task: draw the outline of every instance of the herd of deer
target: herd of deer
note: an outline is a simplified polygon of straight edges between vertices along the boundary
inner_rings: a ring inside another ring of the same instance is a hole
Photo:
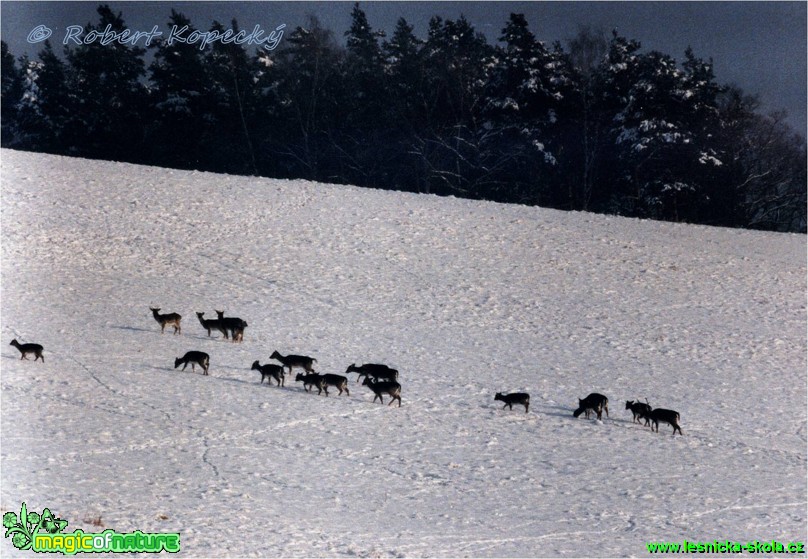
[[[631,410],[633,417],[633,422],[641,423],[641,419],[645,419],[645,427],[652,423],[651,430],[658,432],[660,422],[670,424],[673,428],[673,435],[678,431],[683,434],[678,423],[680,416],[678,412],[672,410],[660,408],[654,409],[648,403],[646,398],[646,403],[631,401],[626,401],[626,410]],[[608,408],[608,398],[602,394],[592,393],[583,399],[579,399],[579,405],[572,415],[577,418],[583,413],[588,420],[591,412],[595,412],[599,421],[604,410],[609,417]],[[530,396],[526,393],[513,393],[507,394],[497,393],[494,399],[505,403],[504,407],[512,408],[513,404],[523,405],[528,413]]]
[[[250,369],[261,372],[261,385],[266,378],[269,385],[273,377],[279,386],[284,386],[286,368],[291,375],[293,368],[303,369],[305,374],[298,373],[294,381],[302,383],[307,392],[313,387],[318,388],[318,394],[324,392],[328,397],[328,387],[332,386],[350,396],[347,377],[335,374],[319,374],[312,368],[317,359],[300,355],[282,355],[275,350],[269,358],[279,361],[280,365],[269,363],[262,365],[256,360]],[[401,386],[398,382],[398,371],[382,364],[350,364],[344,374],[358,373],[357,382],[364,376],[363,384],[375,393],[374,402],[378,398],[383,405],[383,394],[391,396],[390,405],[397,400],[401,407]],[[660,422],[673,426],[673,436],[677,432],[683,434],[678,423],[680,417],[678,412],[661,408],[654,409],[646,402],[626,401],[626,410],[631,410],[634,422],[640,423],[645,418],[645,425],[658,432]],[[203,311],[195,313],[210,337],[212,329],[220,331],[225,338],[237,342],[243,341],[244,330],[248,325],[246,321],[235,317],[225,317],[223,311],[216,311],[218,319],[205,319]],[[604,410],[608,418],[608,397],[593,392],[583,399],[579,399],[579,405],[572,415],[577,418],[583,413],[587,419],[594,410],[599,421]],[[208,375],[210,356],[203,351],[188,351],[183,357],[175,359],[175,369],[182,363],[183,371],[190,362],[193,372],[197,364],[203,369],[203,375]],[[181,315],[176,313],[160,314],[160,308],[149,307],[163,334],[166,326],[173,326],[175,334],[181,333]],[[514,404],[523,405],[528,413],[530,397],[528,393],[496,393],[494,400],[504,402],[504,406],[512,410]],[[43,359],[43,345],[32,343],[20,344],[15,338],[10,345],[17,347],[21,354],[21,359],[27,359],[27,354],[35,354],[35,360]]]
[[[300,355],[282,355],[276,351],[269,358],[279,361],[281,365],[269,363],[262,365],[256,360],[250,369],[261,372],[261,384],[266,379],[269,384],[274,377],[279,386],[284,386],[286,369],[291,374],[294,368],[302,369],[305,374],[298,373],[295,378],[295,382],[301,382],[307,392],[316,386],[319,395],[323,392],[328,396],[328,387],[332,386],[339,390],[339,396],[344,392],[349,396],[348,380],[345,376],[334,374],[317,374],[313,367],[317,359]],[[345,373],[359,372],[358,380],[365,375],[363,384],[375,392],[374,403],[378,397],[383,404],[383,394],[391,396],[390,405],[397,400],[401,407],[401,385],[397,382],[398,371],[382,364],[366,364],[359,366],[351,364]],[[225,338],[237,342],[243,341],[244,330],[248,325],[246,321],[235,317],[225,317],[223,311],[216,310],[218,319],[204,319],[204,312],[195,312],[200,323],[210,337],[211,331],[219,330]],[[183,365],[182,371],[190,363],[194,372],[196,364],[201,367],[204,375],[208,375],[210,357],[207,353],[199,351],[189,351],[182,357],[175,359],[175,369]],[[149,307],[163,334],[166,326],[173,326],[175,334],[181,334],[181,316],[177,313],[159,314],[160,308]]]

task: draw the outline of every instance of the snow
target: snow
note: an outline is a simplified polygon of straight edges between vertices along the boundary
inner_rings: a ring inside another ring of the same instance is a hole
[[[2,227],[2,430],[0,503],[5,511],[49,509],[72,529],[179,532],[183,556],[485,557],[646,555],[646,541],[806,541],[806,237],[655,222],[351,187],[163,169],[3,150],[0,216]],[[350,363],[383,362],[401,371],[402,407],[372,404],[373,394],[350,374],[350,396],[308,394],[288,374],[285,387],[261,385],[251,362],[266,363],[274,350],[316,357],[318,371],[342,374]],[[624,401],[637,398],[680,412],[684,437],[634,424]],[[218,309],[249,322],[241,345],[206,335],[193,313]],[[592,391],[609,396],[609,416],[600,421],[571,417],[578,400]],[[211,354],[210,376],[173,369],[173,359],[194,348]],[[183,314],[182,335],[161,334],[148,306]],[[9,342],[13,339],[44,344],[46,363],[22,361]],[[529,391],[530,412],[503,410],[494,393]],[[3,540],[0,555],[16,556],[9,540]]]

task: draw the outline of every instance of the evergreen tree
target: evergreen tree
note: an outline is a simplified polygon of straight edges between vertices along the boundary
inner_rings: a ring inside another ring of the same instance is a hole
[[[251,134],[250,127],[258,100],[254,86],[257,70],[243,48],[239,44],[217,41],[212,44],[206,54],[204,61],[210,81],[208,103],[213,125],[205,138],[205,155],[220,168],[235,173],[257,174],[257,163],[253,139]],[[223,35],[226,31],[223,25],[215,21],[210,30]],[[239,32],[238,23],[233,19],[230,29],[234,35]]]
[[[632,215],[633,207],[626,207],[624,195],[619,188],[631,179],[631,174],[620,157],[621,153],[617,140],[622,132],[623,111],[631,97],[631,89],[638,80],[641,44],[637,41],[628,39],[613,31],[606,55],[592,76],[592,117],[589,125],[600,132],[591,142],[588,149],[597,155],[591,156],[594,164],[589,171],[592,183],[592,190],[589,196],[589,207],[595,211],[614,213],[623,213]]]
[[[218,146],[209,146],[215,137],[210,86],[211,80],[202,50],[196,45],[175,41],[169,45],[164,36],[156,39],[154,57],[150,66],[151,96],[154,126],[150,130],[151,161],[158,164],[190,169],[209,167],[211,162],[205,158],[206,152],[213,152]],[[168,25],[182,29],[187,26],[188,34],[196,31],[188,18],[172,9]]]
[[[604,34],[583,26],[569,43],[568,61],[575,85],[570,111],[563,122],[565,129],[565,152],[562,168],[567,184],[567,208],[585,211],[590,209],[605,151],[604,137],[607,124],[599,103],[596,77],[609,49],[609,42]]]
[[[344,96],[342,75],[344,63],[344,53],[337,45],[332,32],[323,28],[318,19],[312,16],[305,27],[299,26],[290,34],[285,48],[280,51],[277,57],[279,82],[277,92],[283,110],[280,123],[283,132],[267,146],[271,153],[285,161],[284,176],[304,177],[313,180],[329,180],[334,175],[335,145],[333,141],[344,116],[341,111]]]
[[[706,61],[696,57],[689,46],[682,67],[683,71],[680,88],[678,93],[684,113],[683,124],[688,131],[691,141],[682,163],[690,181],[695,185],[697,197],[688,214],[682,216],[691,221],[729,225],[716,215],[725,212],[724,205],[732,206],[734,201],[724,198],[726,191],[723,179],[724,156],[718,143],[718,132],[721,128],[719,102],[719,96],[727,89],[716,83],[711,60]]]
[[[684,70],[680,69],[671,57],[655,51],[638,57],[636,78],[629,90],[627,101],[616,117],[620,124],[616,138],[620,160],[625,170],[620,201],[623,208],[631,214],[661,219],[694,221],[709,203],[712,173],[721,163],[710,143],[711,137],[708,131],[716,121],[717,113],[715,103],[718,89],[713,82],[710,66],[696,59],[689,50]]]
[[[384,58],[378,41],[385,33],[373,30],[369,24],[366,15],[356,3],[351,13],[352,23],[346,34],[346,52],[344,76],[344,95],[346,119],[338,138],[333,139],[338,143],[341,175],[345,181],[364,186],[385,184],[387,177],[386,169],[394,159],[390,149],[395,133],[388,127],[379,125],[389,120],[390,114],[387,89],[385,85]]]
[[[389,104],[395,109],[395,117],[399,123],[412,129],[421,127],[423,120],[422,115],[423,107],[418,101],[418,89],[422,73],[422,64],[420,52],[424,43],[414,35],[414,28],[403,18],[399,18],[390,41],[383,44],[384,64],[384,76],[389,84]]]
[[[71,153],[69,136],[71,117],[71,111],[76,100],[69,90],[68,72],[65,63],[55,54],[49,41],[46,40],[38,60],[33,61],[26,58],[23,62],[24,75],[21,86],[22,90],[19,100],[16,104],[15,142],[18,147],[53,153]]]
[[[418,191],[428,190],[428,173],[420,157],[412,151],[412,146],[416,144],[419,133],[427,126],[427,112],[421,96],[421,83],[423,76],[422,50],[424,42],[415,36],[414,29],[404,18],[399,18],[389,42],[385,41],[382,48],[384,59],[384,77],[387,82],[387,112],[389,120],[387,124],[395,134],[391,140],[395,157],[390,163],[391,171],[389,175],[392,185],[403,190]]]
[[[550,51],[530,32],[523,14],[511,14],[509,22],[503,30],[500,39],[506,45],[497,52],[496,59],[488,85],[486,115],[490,120],[484,128],[491,129],[496,137],[494,150],[489,158],[489,168],[497,168],[502,178],[497,186],[509,190],[505,193],[510,200],[548,205],[558,205],[552,186],[558,182],[558,158],[562,149],[562,138],[558,129],[560,114],[571,101],[572,82],[569,69],[560,47]]]
[[[14,146],[19,139],[15,130],[18,124],[17,120],[19,107],[23,91],[23,81],[21,72],[17,67],[15,59],[9,50],[6,42],[0,40],[0,49],[2,58],[0,62],[0,77],[2,81],[2,87],[0,97],[0,119],[2,123],[2,129],[0,133],[0,140],[4,147]]]
[[[78,155],[116,160],[144,161],[145,112],[148,105],[146,88],[140,79],[145,75],[144,49],[115,41],[105,45],[100,40],[87,44],[83,44],[67,50],[67,58],[69,63],[70,91],[76,102],[71,104],[70,118],[65,128],[65,141]],[[97,10],[101,21],[95,26],[88,24],[85,29],[103,34],[108,30],[119,34],[126,28],[121,13],[116,14],[106,5],[101,5]]]
[[[487,131],[482,126],[482,113],[485,103],[485,89],[494,57],[494,49],[488,45],[483,35],[476,31],[463,16],[456,22],[435,17],[430,22],[429,35],[423,50],[424,75],[419,94],[425,109],[426,125],[417,136],[411,149],[421,160],[425,170],[427,190],[445,194],[457,193],[469,197],[478,197],[489,188],[488,182],[491,178],[485,164]]]

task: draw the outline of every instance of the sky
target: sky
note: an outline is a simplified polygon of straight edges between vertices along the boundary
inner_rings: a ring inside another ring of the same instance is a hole
[[[430,17],[437,15],[445,19],[456,19],[462,15],[493,44],[497,41],[510,13],[524,13],[535,36],[550,44],[559,40],[564,46],[583,26],[610,32],[614,29],[626,37],[640,41],[644,50],[658,50],[681,61],[687,48],[692,47],[696,56],[713,60],[717,82],[739,85],[746,93],[759,95],[763,112],[786,110],[790,124],[805,136],[806,129],[806,62],[808,55],[806,37],[808,2],[535,2],[360,2],[372,28],[391,32],[399,18],[403,17],[414,27],[417,36],[425,38]],[[147,31],[156,25],[166,34],[169,29],[167,24],[172,8],[185,14],[197,28],[207,29],[214,20],[227,24],[235,18],[242,29],[253,29],[257,24],[268,33],[284,23],[288,33],[313,14],[340,39],[349,27],[353,2],[280,2],[107,2],[113,10],[121,13],[129,29]],[[96,8],[100,2],[28,2],[2,1],[0,5],[0,38],[8,43],[12,54],[36,56],[42,45],[27,43],[28,34],[40,24],[53,30],[52,43],[61,44],[66,26],[98,23]]]

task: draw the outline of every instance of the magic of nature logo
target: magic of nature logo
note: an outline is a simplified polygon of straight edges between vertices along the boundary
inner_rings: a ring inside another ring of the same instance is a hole
[[[21,551],[30,550],[36,552],[59,552],[70,555],[78,553],[158,553],[164,551],[176,554],[180,549],[180,533],[145,533],[138,530],[130,533],[121,533],[108,529],[100,533],[87,533],[79,529],[71,533],[62,533],[68,524],[67,520],[57,518],[47,507],[40,513],[29,511],[23,501],[19,515],[13,512],[6,512],[3,516],[3,525],[6,529],[5,538],[11,537],[12,545]]]

